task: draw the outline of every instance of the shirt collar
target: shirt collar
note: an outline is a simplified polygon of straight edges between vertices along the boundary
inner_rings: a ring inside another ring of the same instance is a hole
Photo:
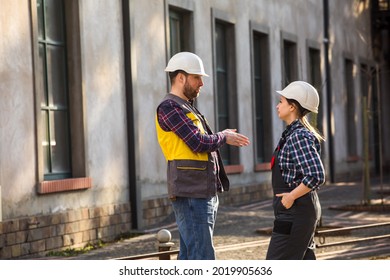
[[[282,137],[285,138],[291,134],[294,130],[300,127],[302,127],[302,125],[300,121],[298,120],[300,119],[297,119],[292,122],[292,123],[288,125],[282,134]]]

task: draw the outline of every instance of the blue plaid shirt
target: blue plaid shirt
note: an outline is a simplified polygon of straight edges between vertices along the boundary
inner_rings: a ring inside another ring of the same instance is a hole
[[[295,188],[301,183],[314,190],[325,182],[325,171],[320,156],[321,148],[319,140],[307,129],[303,125],[298,119],[288,125],[282,135],[281,142],[285,142],[278,154],[279,165],[284,180],[290,187]]]

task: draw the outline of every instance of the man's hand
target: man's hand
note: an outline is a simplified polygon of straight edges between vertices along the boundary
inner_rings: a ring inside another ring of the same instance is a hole
[[[237,133],[237,129],[226,129],[221,132],[225,135],[227,144],[240,147],[244,146],[248,146],[250,143],[249,138],[244,135]]]

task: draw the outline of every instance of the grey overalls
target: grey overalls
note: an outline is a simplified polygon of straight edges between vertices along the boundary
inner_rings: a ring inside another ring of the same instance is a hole
[[[320,217],[321,207],[319,201],[318,196],[316,191],[312,191],[297,199],[295,201],[291,208],[287,209],[281,204],[281,197],[275,197],[276,194],[293,191],[284,181],[279,165],[278,154],[284,143],[280,143],[274,154],[272,166],[272,183],[274,195],[273,202],[273,206],[275,218],[273,230],[266,258],[268,260],[300,260],[304,259],[309,260],[315,260],[316,258],[313,250],[315,245],[313,240],[316,226]]]

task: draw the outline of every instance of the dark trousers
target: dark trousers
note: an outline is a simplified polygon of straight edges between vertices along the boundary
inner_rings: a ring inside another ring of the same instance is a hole
[[[315,192],[310,192],[296,200],[291,208],[285,209],[281,202],[281,197],[274,197],[273,205],[274,209],[275,217],[273,230],[266,258],[268,260],[304,260],[302,259],[312,260],[316,259],[313,249],[314,249],[314,244],[313,240],[316,226],[320,217],[320,206],[317,193]]]

